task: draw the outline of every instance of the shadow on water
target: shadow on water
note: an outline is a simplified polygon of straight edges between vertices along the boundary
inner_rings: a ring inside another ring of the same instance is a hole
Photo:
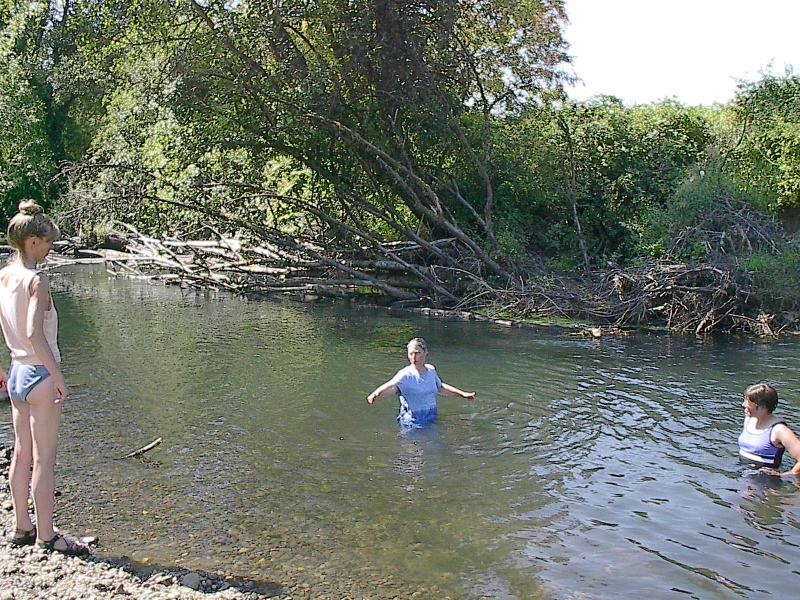
[[[251,580],[234,575],[205,572],[149,563],[145,564],[123,556],[117,558],[99,556],[87,560],[104,564],[114,568],[119,568],[137,578],[140,582],[155,585],[181,584],[185,577],[193,573],[198,576],[195,580],[198,585],[191,588],[202,593],[212,594],[225,589],[234,589],[241,592],[254,593],[269,597],[276,596],[281,596],[287,591],[279,584],[271,581]]]

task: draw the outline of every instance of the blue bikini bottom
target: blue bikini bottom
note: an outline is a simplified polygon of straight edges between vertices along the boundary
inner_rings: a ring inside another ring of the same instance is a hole
[[[33,388],[51,375],[44,365],[33,365],[17,363],[12,363],[8,375],[7,390],[10,398],[15,401],[26,401],[28,395]]]

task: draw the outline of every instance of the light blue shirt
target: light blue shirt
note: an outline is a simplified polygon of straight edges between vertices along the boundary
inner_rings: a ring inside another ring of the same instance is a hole
[[[400,408],[397,420],[404,425],[420,425],[435,420],[437,413],[436,395],[443,385],[434,367],[426,363],[426,372],[419,373],[410,365],[398,371],[391,380],[392,384],[398,388],[400,399]]]

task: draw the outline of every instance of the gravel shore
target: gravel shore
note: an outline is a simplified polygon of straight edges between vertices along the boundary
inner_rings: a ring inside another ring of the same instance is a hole
[[[263,598],[299,598],[303,596],[275,585],[274,589],[260,590],[254,582],[228,580],[213,574],[182,569],[139,568],[124,557],[109,557],[102,554],[102,541],[96,556],[89,558],[67,557],[56,552],[48,553],[34,546],[14,547],[8,541],[14,530],[14,523],[7,483],[7,476],[10,452],[0,444],[0,549],[0,600],[100,600],[121,598],[140,600],[197,600],[201,599],[252,600]]]

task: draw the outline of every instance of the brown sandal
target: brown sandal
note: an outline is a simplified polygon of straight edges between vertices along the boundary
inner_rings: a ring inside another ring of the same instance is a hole
[[[15,546],[22,546],[29,545],[33,544],[36,540],[36,526],[30,530],[26,531],[18,528],[15,531],[14,536],[10,539],[10,543]]]
[[[40,540],[36,541],[38,546],[49,552],[57,552],[71,556],[89,556],[94,553],[91,548],[73,536],[66,534],[56,534],[52,539],[47,541]],[[57,541],[63,541],[65,548],[60,548],[56,547]]]

